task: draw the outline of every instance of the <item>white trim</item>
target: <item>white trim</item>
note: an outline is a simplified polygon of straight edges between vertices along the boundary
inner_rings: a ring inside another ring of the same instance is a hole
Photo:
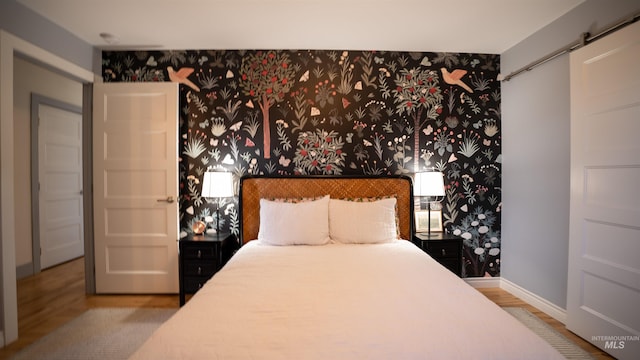
[[[501,283],[501,277],[471,277],[469,278],[464,278],[463,280],[472,287],[477,288],[499,288]]]
[[[501,278],[500,288],[519,298],[543,312],[564,324],[566,323],[566,310],[531,292],[508,280],[503,278]]]
[[[0,30],[0,37],[17,53],[25,55],[29,58],[35,59],[45,64],[63,72],[72,77],[77,79],[81,82],[88,83],[92,83],[96,75],[92,72],[69,61],[32,44],[5,31]]]
[[[2,304],[2,330],[2,344],[8,344],[18,339],[17,304],[15,248],[14,186],[13,175],[14,164],[13,117],[13,96],[14,70],[13,57],[17,53],[36,60],[41,63],[59,70],[71,77],[86,83],[93,83],[94,73],[58,56],[19,38],[5,31],[0,30],[0,126],[3,130],[0,134],[0,196],[1,202],[0,207],[1,249],[2,258],[0,262],[2,273],[2,291],[0,291],[0,304]]]
[[[0,303],[2,304],[3,320],[2,328],[4,332],[3,340],[6,345],[18,338],[16,280],[15,247],[14,187],[13,174],[14,165],[13,120],[13,58],[15,45],[11,37],[6,37],[7,33],[0,31],[0,126],[3,130],[0,134],[0,157],[1,171],[0,182],[1,216],[0,220],[2,255],[2,282],[3,286]]]
[[[565,324],[566,320],[566,310],[531,292],[508,280],[500,277],[471,277],[469,278],[462,278],[466,283],[475,288],[500,288],[506,291],[562,323]]]

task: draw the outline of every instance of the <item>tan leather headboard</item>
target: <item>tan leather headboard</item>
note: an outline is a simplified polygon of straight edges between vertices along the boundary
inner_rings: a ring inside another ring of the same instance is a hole
[[[410,240],[413,230],[413,202],[412,179],[407,176],[393,176],[387,177],[311,176],[272,177],[260,176],[247,176],[240,179],[239,201],[241,222],[240,227],[241,244],[257,239],[260,220],[260,211],[259,202],[261,198],[292,198],[322,196],[327,194],[336,199],[343,198],[393,196],[397,197],[397,205],[401,238]]]

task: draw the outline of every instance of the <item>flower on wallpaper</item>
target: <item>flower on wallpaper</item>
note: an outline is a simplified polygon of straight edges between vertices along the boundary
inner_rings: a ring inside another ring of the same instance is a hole
[[[486,79],[484,76],[484,72],[480,72],[479,75],[475,70],[472,74],[471,78],[471,82],[474,87],[476,91],[484,91],[490,89],[490,85],[493,80],[494,79]]]
[[[421,152],[421,156],[419,157],[424,160],[425,166],[430,167],[432,167],[431,158],[434,154],[434,153],[426,149],[422,149]]]
[[[184,145],[184,149],[183,154],[184,154],[194,159],[207,150],[204,141],[207,137],[204,133],[197,130],[193,133],[190,128],[187,135],[187,140]]]
[[[148,69],[144,66],[135,70],[129,68],[125,73],[129,80],[133,82],[146,82],[150,81],[157,82],[165,80],[164,73],[157,70]]]
[[[242,126],[242,130],[248,133],[251,138],[255,138],[257,133],[260,126],[260,122],[257,117],[259,113],[255,112],[251,112],[245,119],[246,123]]]
[[[500,253],[500,232],[493,229],[497,222],[497,216],[491,211],[485,210],[481,207],[476,207],[473,211],[462,219],[460,226],[454,226],[453,234],[459,236],[463,239],[465,264],[465,273],[468,275],[483,276],[487,273],[494,277],[499,272],[498,263],[494,260]]]
[[[434,150],[437,150],[438,155],[443,156],[446,152],[450,153],[453,152],[453,144],[454,140],[450,138],[450,132],[446,131],[446,127],[445,129],[438,129],[435,134],[434,139]]]
[[[233,234],[237,236],[239,233],[239,212],[238,214],[237,206],[233,205],[226,208],[225,213],[229,218],[229,231]]]
[[[335,131],[326,131],[318,128],[315,132],[301,132],[298,137],[297,148],[293,161],[295,166],[295,173],[302,175],[316,174],[333,175],[338,175],[342,173],[346,154],[342,150],[344,143],[341,136]]]
[[[463,136],[463,141],[460,146],[458,153],[467,157],[470,158],[478,151],[481,149],[477,142],[479,137],[475,134],[465,132]]]
[[[325,82],[321,82],[315,85],[315,100],[323,109],[327,104],[331,105],[334,104],[334,98],[336,95],[335,84],[330,84],[328,80],[323,81]]]
[[[288,125],[284,120],[280,119],[276,121],[276,130],[280,146],[281,146],[284,151],[289,151],[292,147],[291,142],[289,138],[287,130],[289,126]]]
[[[216,88],[219,87],[218,81],[218,77],[212,74],[212,70],[210,68],[207,73],[203,73],[202,68],[196,75],[199,84],[202,89],[211,90]]]
[[[189,200],[193,202],[193,205],[199,207],[204,203],[204,199],[201,196],[201,189],[199,185],[200,183],[198,179],[195,176],[191,175],[187,177],[187,192],[184,196],[188,198]]]
[[[215,116],[210,119],[211,121],[211,132],[213,136],[219,137],[223,135],[227,130],[224,119],[223,118],[218,116]]]
[[[485,135],[489,137],[492,137],[499,133],[499,129],[498,127],[495,119],[484,119],[485,124],[484,131]]]
[[[202,114],[208,113],[209,109],[208,107],[202,99],[200,99],[199,95],[190,91],[188,93],[187,99],[188,103],[195,106],[198,111]]]
[[[186,60],[186,56],[187,52],[186,51],[178,50],[171,50],[167,51],[162,51],[162,55],[158,60],[158,62],[165,63],[170,63],[174,66],[178,66],[180,64],[184,63]]]

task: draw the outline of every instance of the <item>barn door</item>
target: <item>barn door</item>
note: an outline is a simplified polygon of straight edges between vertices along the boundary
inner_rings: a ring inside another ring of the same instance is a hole
[[[567,311],[567,328],[616,357],[622,359],[640,359],[640,313],[637,308],[640,303],[640,160],[640,53],[640,23],[635,23],[571,54],[571,201]]]

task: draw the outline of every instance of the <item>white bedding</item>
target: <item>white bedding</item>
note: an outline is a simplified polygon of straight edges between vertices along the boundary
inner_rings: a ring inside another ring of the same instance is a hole
[[[253,240],[242,247],[222,270],[215,275],[181,310],[158,329],[144,345],[133,355],[132,359],[537,359],[559,359],[564,358],[545,342],[504,311],[408,241],[400,240],[389,243],[364,245],[331,244],[319,246],[269,246]]]

